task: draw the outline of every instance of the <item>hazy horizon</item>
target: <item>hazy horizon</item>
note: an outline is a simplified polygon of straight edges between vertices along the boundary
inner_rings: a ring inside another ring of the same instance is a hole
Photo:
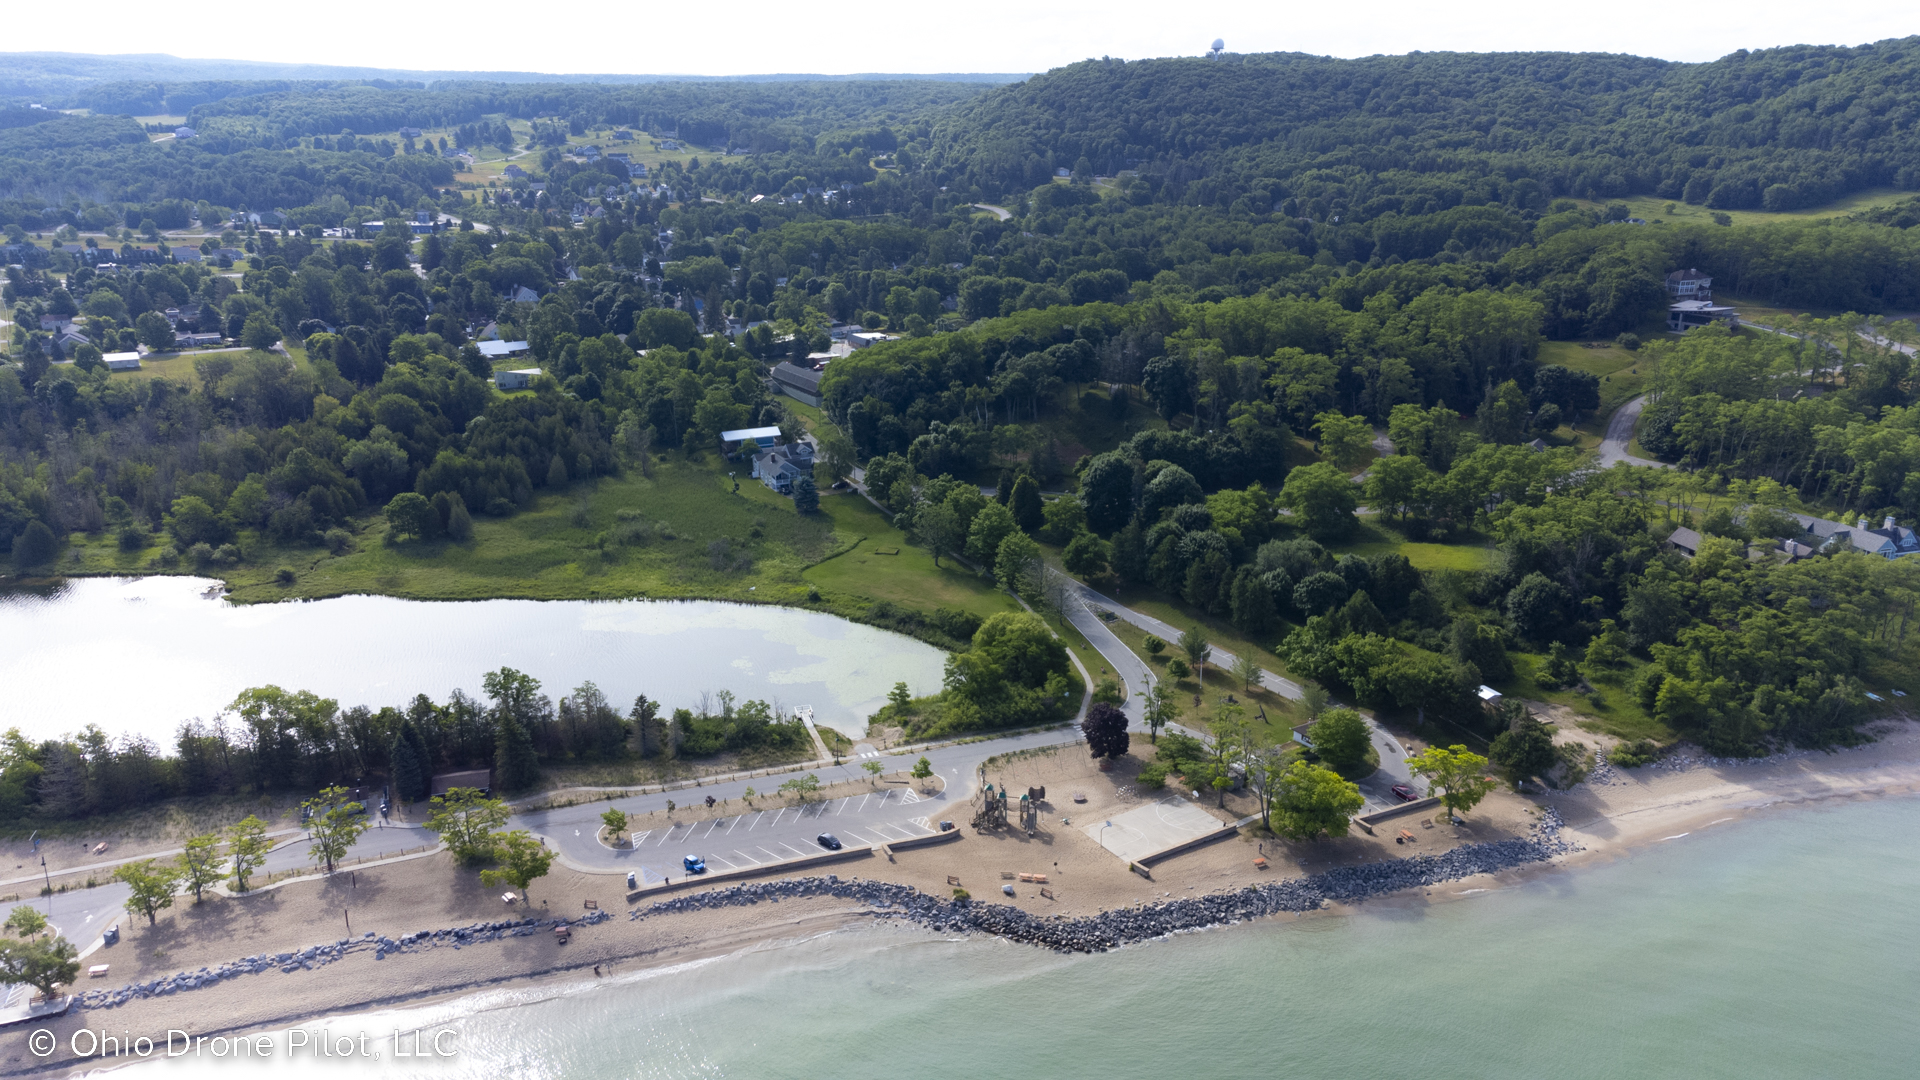
[[[652,9],[630,27],[613,18],[598,39],[613,45],[583,48],[577,26],[563,21],[496,23],[483,12],[427,30],[426,19],[444,17],[444,9],[344,0],[332,6],[325,26],[315,29],[303,10],[274,11],[230,0],[203,0],[179,19],[156,21],[123,0],[108,0],[94,8],[84,41],[94,50],[46,50],[70,55],[373,68],[416,73],[545,74],[559,76],[702,78],[786,74],[832,77],[876,73],[916,76],[1040,72],[1103,54],[1130,59],[1200,54],[1218,37],[1234,52],[1299,52],[1348,58],[1419,51],[1489,52],[1554,51],[1624,53],[1687,62],[1711,60],[1736,51],[1798,45],[1859,44],[1920,33],[1920,16],[1910,3],[1868,0],[1851,8],[1840,40],[1831,13],[1782,0],[1752,0],[1734,21],[1538,21],[1536,7],[1511,0],[1474,0],[1445,10],[1407,0],[1384,0],[1359,21],[1346,9],[1324,8],[1276,16],[1270,7],[1237,0],[1206,0],[1174,9],[1128,0],[1089,9],[1030,9],[1016,26],[859,0],[834,8],[831,18],[793,15],[791,7],[749,3],[717,26],[704,10]],[[11,44],[66,44],[77,40],[65,9],[38,5],[13,14]],[[221,31],[226,26],[247,26],[245,37]]]

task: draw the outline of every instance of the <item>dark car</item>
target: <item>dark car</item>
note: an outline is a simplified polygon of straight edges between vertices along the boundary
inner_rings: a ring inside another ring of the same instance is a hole
[[[704,874],[707,870],[703,857],[695,855],[688,855],[683,858],[683,865],[689,874]]]
[[[1413,801],[1418,797],[1416,793],[1410,786],[1403,784],[1396,784],[1391,787],[1392,793],[1403,801]]]
[[[842,842],[832,833],[822,833],[816,839],[821,846],[829,850],[841,850],[843,846]]]

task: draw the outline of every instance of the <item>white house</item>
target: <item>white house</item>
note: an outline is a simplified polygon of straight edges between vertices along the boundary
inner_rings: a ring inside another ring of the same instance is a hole
[[[103,354],[102,359],[109,371],[122,371],[137,370],[141,368],[141,360],[138,352],[115,352]]]
[[[539,367],[525,369],[518,369],[496,372],[495,377],[496,387],[502,391],[530,389],[531,380],[542,373]]]

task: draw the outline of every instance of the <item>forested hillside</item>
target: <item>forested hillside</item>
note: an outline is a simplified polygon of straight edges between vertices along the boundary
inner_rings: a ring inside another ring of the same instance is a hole
[[[1920,41],[1904,39],[1851,48],[1802,47],[1735,53],[1709,64],[1681,64],[1619,55],[1422,53],[1348,60],[1280,53],[1208,60],[1085,61],[982,97],[939,126],[934,145],[946,175],[997,193],[1031,188],[1062,166],[1110,174],[1134,167],[1160,176],[1199,202],[1226,205],[1238,198],[1312,218],[1425,212],[1489,199],[1536,210],[1560,194],[1600,200],[1640,192],[1720,208],[1794,209],[1877,184],[1911,188],[1919,181]]]

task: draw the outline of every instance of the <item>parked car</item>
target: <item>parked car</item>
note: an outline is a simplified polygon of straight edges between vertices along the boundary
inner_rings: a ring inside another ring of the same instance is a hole
[[[683,858],[683,865],[686,871],[691,874],[704,874],[707,870],[703,857],[696,855],[688,855]]]
[[[1418,798],[1417,794],[1410,786],[1403,784],[1394,784],[1391,789],[1392,793],[1403,801],[1412,801]]]
[[[822,833],[816,838],[818,843],[824,848],[837,851],[842,849],[843,845],[841,841],[832,833]]]

